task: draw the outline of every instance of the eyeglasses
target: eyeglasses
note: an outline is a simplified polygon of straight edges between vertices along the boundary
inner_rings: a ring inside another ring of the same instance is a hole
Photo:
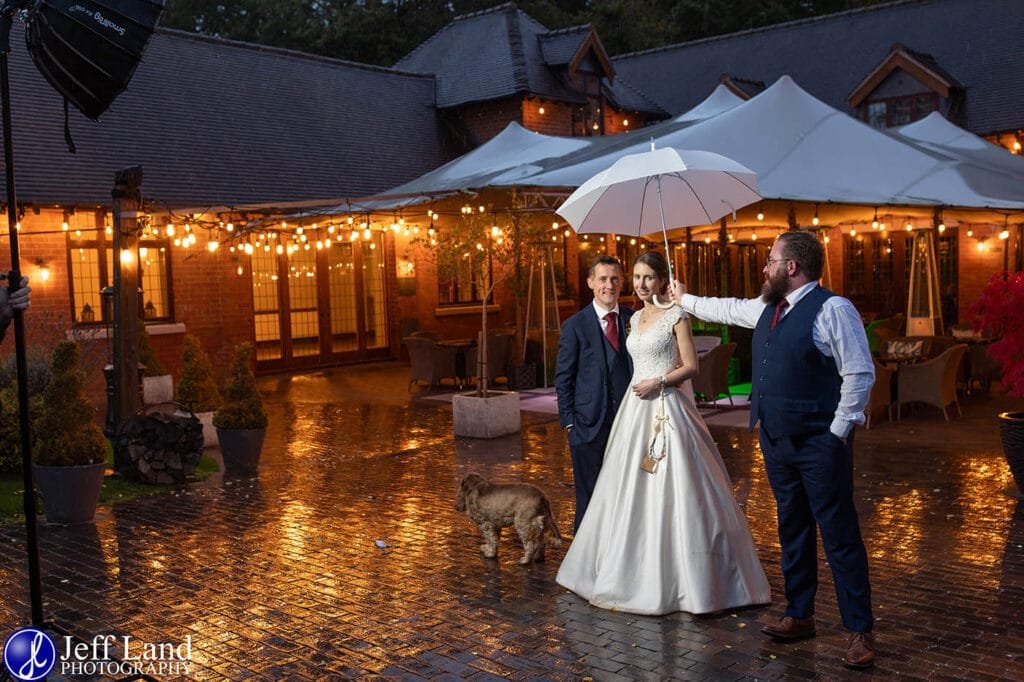
[[[790,258],[772,258],[770,257],[766,259],[766,263],[765,267],[769,267],[773,264],[778,262],[789,261],[794,260]]]

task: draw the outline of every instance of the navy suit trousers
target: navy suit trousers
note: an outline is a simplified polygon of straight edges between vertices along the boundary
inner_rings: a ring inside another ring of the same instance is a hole
[[[610,434],[611,420],[606,420],[594,438],[591,442],[584,443],[578,442],[570,429],[569,441],[573,470],[576,501],[574,523],[574,534],[578,529],[591,499],[603,461],[604,452]]]
[[[867,557],[853,500],[853,431],[845,444],[829,431],[773,439],[762,428],[760,438],[768,477],[777,502],[778,522],[787,605],[785,615],[802,619],[814,614],[814,600],[818,584],[816,527],[820,528],[823,545],[833,576],[838,604],[844,625],[849,631],[868,632],[873,626]]]

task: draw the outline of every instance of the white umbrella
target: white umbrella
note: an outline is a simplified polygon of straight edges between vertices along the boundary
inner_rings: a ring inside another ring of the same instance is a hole
[[[566,199],[556,212],[568,221],[578,233],[611,233],[640,236],[661,231],[668,251],[667,229],[713,223],[729,213],[761,199],[755,173],[732,159],[707,151],[677,150],[670,147],[655,149],[652,141],[650,151],[622,156],[613,165],[590,178]],[[674,279],[669,256],[669,277]]]

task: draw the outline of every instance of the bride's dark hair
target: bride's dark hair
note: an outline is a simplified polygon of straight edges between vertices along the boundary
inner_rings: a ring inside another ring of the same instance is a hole
[[[638,256],[634,262],[634,267],[638,264],[643,264],[652,269],[663,284],[662,289],[658,294],[660,295],[665,293],[669,284],[669,277],[668,264],[664,255],[658,251],[645,251]]]

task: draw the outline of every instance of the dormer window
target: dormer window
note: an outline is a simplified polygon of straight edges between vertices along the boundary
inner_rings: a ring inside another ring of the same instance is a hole
[[[959,122],[962,110],[964,89],[956,79],[942,68],[931,55],[911,50],[897,43],[885,59],[855,88],[848,98],[851,109],[863,120],[871,126],[882,129],[906,125],[923,118],[932,112],[937,111],[954,122]]]

